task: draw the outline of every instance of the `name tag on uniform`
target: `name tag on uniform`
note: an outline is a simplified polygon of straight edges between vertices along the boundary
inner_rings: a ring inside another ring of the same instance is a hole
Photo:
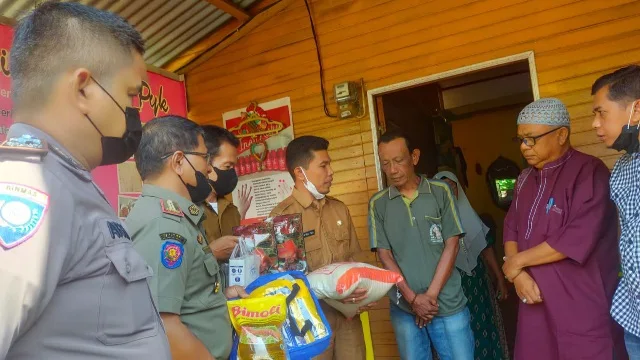
[[[315,230],[311,230],[303,233],[303,238],[307,238],[307,237],[315,235]]]

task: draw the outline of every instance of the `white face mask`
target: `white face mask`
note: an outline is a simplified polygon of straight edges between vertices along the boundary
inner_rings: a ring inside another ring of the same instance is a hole
[[[315,199],[319,200],[324,199],[325,195],[320,193],[312,182],[310,182],[306,175],[306,174],[302,168],[300,167],[301,170],[306,180],[305,184],[304,185],[307,190],[313,195]]]

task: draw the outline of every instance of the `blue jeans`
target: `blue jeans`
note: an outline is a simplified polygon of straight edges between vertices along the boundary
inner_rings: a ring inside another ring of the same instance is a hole
[[[395,333],[401,359],[408,360],[432,360],[431,343],[432,343],[441,360],[474,360],[474,339],[470,324],[470,313],[467,307],[455,314],[446,316],[437,316],[425,327],[421,329],[415,323],[415,316],[404,311],[392,303],[390,307],[391,321]]]
[[[626,331],[625,330],[624,339],[626,348],[629,356],[629,360],[640,360],[640,338]]]

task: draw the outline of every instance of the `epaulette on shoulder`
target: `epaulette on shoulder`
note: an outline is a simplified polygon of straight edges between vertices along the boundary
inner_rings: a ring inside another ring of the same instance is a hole
[[[160,199],[160,205],[163,217],[167,218],[172,219],[179,222],[184,215],[182,210],[177,203],[171,200]]]
[[[46,141],[42,140],[31,135],[26,134],[19,137],[12,137],[0,144],[0,159],[6,159],[20,161],[41,162],[45,158],[49,151]]]

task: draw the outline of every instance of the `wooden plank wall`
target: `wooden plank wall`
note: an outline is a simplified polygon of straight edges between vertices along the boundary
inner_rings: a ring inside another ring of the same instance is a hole
[[[325,69],[327,97],[335,83],[363,78],[370,89],[531,50],[535,51],[541,97],[555,96],[566,102],[573,120],[572,143],[581,150],[602,157],[610,167],[618,155],[600,145],[590,127],[591,109],[589,89],[595,78],[614,69],[640,60],[640,1],[618,0],[312,0],[312,7]],[[185,74],[191,118],[200,123],[221,124],[222,112],[245,106],[252,100],[266,101],[290,95],[292,103],[295,135],[315,134],[330,139],[330,151],[336,173],[332,193],[349,205],[363,248],[369,246],[366,225],[367,200],[377,189],[369,118],[341,121],[325,117],[322,109],[316,53],[303,0],[296,0],[288,8],[205,63]],[[376,359],[399,358],[388,316],[388,301],[370,313]],[[329,99],[331,110],[335,112],[333,102]]]

